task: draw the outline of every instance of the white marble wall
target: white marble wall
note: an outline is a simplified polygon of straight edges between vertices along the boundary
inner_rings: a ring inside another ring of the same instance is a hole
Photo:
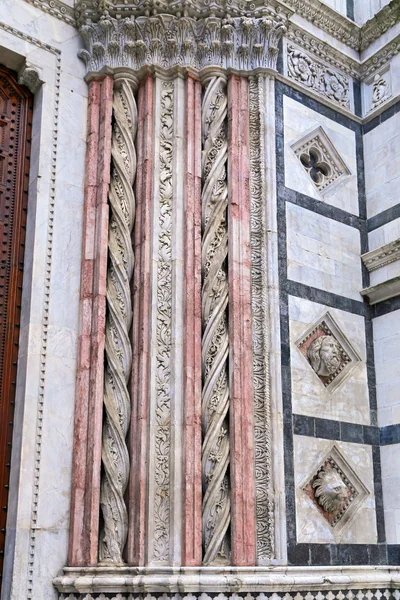
[[[372,447],[360,444],[347,443],[300,436],[295,435],[294,440],[294,454],[296,498],[297,543],[346,543],[357,544],[377,542],[377,536],[375,510],[375,501],[373,477]],[[349,521],[338,535],[318,510],[302,488],[305,481],[321,463],[321,462],[334,444],[368,490],[369,494]]]
[[[49,600],[57,597],[51,581],[66,563],[68,538],[78,319],[85,149],[87,101],[87,86],[83,80],[84,66],[76,56],[81,42],[75,29],[20,0],[2,0],[0,32],[0,60],[7,66],[17,67],[27,63],[38,68],[43,85],[35,97],[26,250],[16,404],[15,429],[11,473],[7,544],[2,598],[6,600],[33,599]]]
[[[347,0],[323,0],[323,2],[340,13],[344,15],[348,14],[347,13]]]
[[[288,263],[288,278],[301,283],[356,300],[360,300],[360,291],[362,287],[362,282],[360,258],[360,235],[358,230],[346,225],[293,204],[287,203],[287,241]]]
[[[367,133],[364,138],[365,179],[367,202],[367,212],[369,218],[399,203],[398,191],[400,183],[400,114],[396,114]]]
[[[359,214],[358,198],[356,152],[356,144],[354,132],[292,99],[284,96],[284,128],[285,150],[284,154],[285,160],[285,185],[290,188],[314,198],[357,215]],[[352,174],[340,185],[322,195],[316,188],[308,174],[293,151],[291,146],[306,134],[320,126],[323,128]]]
[[[389,4],[390,0],[354,0],[355,16],[356,21],[360,23],[364,23],[375,15],[382,8],[388,4]]]
[[[400,544],[400,505],[399,501],[400,479],[400,463],[399,459],[400,453],[400,444],[385,446],[381,447],[382,480],[385,521],[387,544]]]
[[[376,318],[373,323],[376,376],[378,411],[378,419],[380,427],[400,423],[400,397],[399,393],[400,385],[400,309]]]

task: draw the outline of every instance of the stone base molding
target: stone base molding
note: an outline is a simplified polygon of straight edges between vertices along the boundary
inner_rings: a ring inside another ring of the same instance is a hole
[[[383,596],[387,600],[400,598],[400,568],[360,566],[334,567],[309,567],[277,567],[265,568],[249,567],[155,568],[128,568],[111,569],[106,567],[81,569],[65,568],[63,575],[54,580],[55,586],[60,593],[60,600],[103,600],[107,598],[124,599],[151,599],[153,593],[161,593],[165,599],[186,600],[201,596],[202,600],[209,599],[208,594],[216,595],[222,600],[246,598],[248,600],[259,597],[265,599],[283,597],[287,600],[322,600],[326,597],[330,600],[354,600],[370,600],[374,597],[378,600]]]

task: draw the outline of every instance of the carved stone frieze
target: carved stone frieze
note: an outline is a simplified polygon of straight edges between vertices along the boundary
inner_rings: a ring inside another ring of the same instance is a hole
[[[277,0],[215,0],[211,2],[207,0],[104,0],[100,2],[96,0],[77,0],[75,10],[78,26],[89,20],[95,22],[103,15],[105,10],[113,17],[117,18],[126,17],[137,17],[155,15],[164,15],[172,17],[189,17],[197,19],[203,19],[213,16],[220,18],[241,17],[259,17],[273,13],[277,10],[286,15],[290,16],[294,12],[285,4]]]
[[[327,391],[332,393],[347,379],[356,364],[361,360],[357,352],[339,327],[328,311],[315,323],[309,327],[303,335],[296,343],[298,349]]]
[[[336,533],[340,532],[355,514],[370,493],[355,470],[349,463],[338,448],[334,445],[302,483],[301,488],[330,526],[334,529]]]
[[[102,464],[103,468],[100,500],[103,517],[103,526],[99,542],[99,560],[103,563],[120,564],[124,562],[122,557],[128,530],[128,517],[124,498],[129,476],[129,457],[126,440],[130,420],[131,402],[128,390],[128,382],[131,374],[132,350],[129,335],[132,318],[132,309],[130,284],[133,273],[134,259],[131,236],[135,215],[135,199],[132,187],[136,173],[136,155],[134,143],[137,129],[137,108],[131,84],[126,80],[116,82],[113,103],[113,123],[111,157],[111,178],[108,198],[110,210],[108,252],[107,291],[106,297],[107,313],[105,336],[104,413],[102,447]]]
[[[286,55],[287,67],[286,65],[287,76],[302,86],[311,90],[348,109],[351,107],[350,98],[350,79],[347,75],[340,73],[312,57],[290,43],[287,46]]]
[[[380,69],[385,65],[390,62],[390,60],[400,52],[400,35],[398,35],[381,49],[366,61],[362,63],[361,68],[361,79],[364,80],[368,79],[372,75],[373,75]]]
[[[162,82],[160,104],[161,111],[160,116],[159,190],[158,235],[157,292],[156,341],[157,341],[156,370],[155,446],[154,450],[155,458],[154,523],[153,560],[159,562],[168,560],[170,547],[170,488],[171,408],[171,370],[172,330],[172,213],[173,191],[173,149],[174,127],[174,83],[170,82]]]
[[[215,76],[208,82],[204,95],[202,107],[202,232],[202,370],[203,381],[202,400],[202,478],[203,494],[202,517],[203,543],[203,561],[205,565],[217,563],[230,563],[230,542],[228,530],[230,524],[229,437],[229,379],[228,366],[229,360],[228,299],[229,294],[227,264],[228,241],[227,220],[228,195],[227,174],[227,135],[226,131],[227,109],[226,80],[220,76]]]
[[[316,188],[322,194],[330,191],[335,187],[344,182],[351,174],[349,169],[326,132],[322,127],[318,127],[305,135],[295,142],[291,143],[291,147]]]
[[[255,477],[257,546],[257,560],[270,559],[274,553],[274,509],[272,485],[272,457],[270,373],[268,340],[269,336],[269,315],[267,295],[267,251],[266,238],[267,232],[266,215],[265,156],[264,152],[265,132],[264,120],[265,102],[262,80],[257,77],[251,77],[249,83],[249,120],[250,142],[251,212],[251,257],[252,287],[251,291],[252,303],[254,411]]]
[[[98,71],[104,67],[116,68],[120,66],[129,67],[136,71],[145,66],[156,66],[166,69],[181,66],[199,70],[209,66],[216,66],[246,70],[262,67],[275,69],[278,51],[278,41],[286,30],[286,17],[280,13],[267,14],[260,18],[239,18],[223,19],[216,17],[201,19],[163,15],[148,17],[129,17],[118,20],[106,15],[102,17],[98,23],[89,23],[82,26],[80,31],[86,47],[79,55],[85,60],[89,72]]]

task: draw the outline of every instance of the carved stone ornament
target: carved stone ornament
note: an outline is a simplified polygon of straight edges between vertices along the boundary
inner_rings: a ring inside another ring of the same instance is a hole
[[[323,195],[333,190],[343,183],[351,174],[350,170],[342,158],[324,129],[320,126],[304,135],[299,139],[291,143],[291,147],[316,189]]]
[[[391,72],[390,65],[385,65],[365,81],[365,92],[364,96],[366,104],[366,113],[371,112],[387,102],[392,96]]]
[[[298,349],[318,378],[321,383],[328,392],[333,393],[347,379],[354,368],[361,360],[360,356],[348,340],[328,311],[315,323],[309,327],[303,335],[296,343]]]
[[[315,58],[307,54],[300,48],[288,43],[286,49],[286,73],[288,77],[303,87],[309,89],[343,107],[349,109],[351,108],[350,87],[350,78],[344,74],[337,71],[319,61]]]
[[[261,67],[276,69],[279,40],[286,30],[286,15],[265,8],[265,16],[258,18],[227,18],[211,17],[200,19],[167,15],[131,17],[123,18],[118,20],[105,13],[97,23],[88,23],[82,26],[80,30],[86,48],[78,54],[86,63],[88,72],[95,72],[107,67],[114,68],[121,66],[137,71],[146,66],[168,69],[176,67],[188,67],[199,70],[208,66],[230,67],[241,70],[249,70]]]
[[[132,350],[129,334],[132,320],[132,309],[130,283],[133,275],[134,259],[131,237],[135,216],[135,199],[133,188],[136,172],[136,153],[134,144],[137,128],[137,107],[130,81],[124,80],[116,82],[113,101],[113,121],[111,159],[111,178],[108,197],[110,210],[108,249],[107,289],[106,297],[107,315],[105,334],[104,413],[102,445],[102,475],[100,500],[103,518],[103,526],[99,542],[99,559],[102,564],[123,564],[123,553],[128,531],[128,516],[124,498],[129,476],[129,455],[126,440],[131,411],[131,402],[128,390],[128,382],[131,374]]]
[[[38,70],[32,66],[26,65],[18,72],[18,83],[21,85],[25,85],[34,95],[38,91],[42,83]]]
[[[202,478],[203,494],[202,517],[203,543],[203,564],[230,563],[230,543],[228,529],[230,524],[229,437],[229,368],[228,298],[229,294],[227,264],[228,242],[227,219],[228,195],[227,172],[228,147],[226,130],[227,108],[226,80],[220,76],[214,76],[207,84],[202,105],[202,144],[203,148],[202,163],[202,293],[202,373],[203,379],[202,402]]]
[[[315,507],[334,531],[338,534],[343,528],[354,516],[369,493],[366,487],[351,465],[347,461],[339,449],[334,444],[328,452],[301,484],[301,489],[308,496]]]
[[[267,275],[268,271],[267,246],[266,198],[265,155],[264,148],[266,131],[265,122],[266,99],[262,77],[251,76],[249,82],[249,111],[251,202],[251,252],[253,341],[254,429],[256,512],[257,542],[257,558],[261,560],[270,559],[274,553],[274,512],[272,470],[273,443],[271,432],[271,401],[270,378],[269,345],[268,341],[270,333],[269,318],[268,287]]]
[[[361,257],[365,266],[369,272],[375,271],[392,263],[400,260],[400,239],[397,239],[392,242],[362,255]]]

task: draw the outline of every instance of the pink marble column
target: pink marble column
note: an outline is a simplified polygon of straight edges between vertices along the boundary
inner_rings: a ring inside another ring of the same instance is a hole
[[[129,510],[128,563],[132,565],[143,566],[146,560],[145,551],[148,456],[149,400],[150,323],[151,295],[151,237],[152,225],[151,221],[152,205],[153,99],[153,80],[149,74],[142,82],[139,88],[137,101],[138,107],[137,160],[137,168],[135,189],[136,203],[136,216],[134,234],[135,267],[133,285],[133,315],[132,338],[133,356],[131,386],[132,410],[130,443],[131,451],[131,471],[129,487]]]
[[[249,146],[248,82],[245,78],[234,75],[228,81],[228,178],[229,286],[230,386],[230,444],[232,564],[239,566],[254,565],[256,544],[255,511],[254,455],[252,367],[251,279],[250,246],[250,193]]]
[[[202,528],[201,435],[201,309],[201,83],[189,75],[186,82],[186,126],[185,223],[185,287],[184,308],[185,330],[184,369],[184,490],[182,563],[186,566],[202,565]]]
[[[108,204],[107,197],[110,179],[112,102],[113,96],[113,79],[109,76],[91,81],[89,85],[88,120],[83,237],[81,275],[80,320],[79,348],[75,405],[74,439],[72,481],[71,516],[68,564],[75,566],[95,565],[98,561],[98,542],[103,396],[105,311],[108,230]]]

